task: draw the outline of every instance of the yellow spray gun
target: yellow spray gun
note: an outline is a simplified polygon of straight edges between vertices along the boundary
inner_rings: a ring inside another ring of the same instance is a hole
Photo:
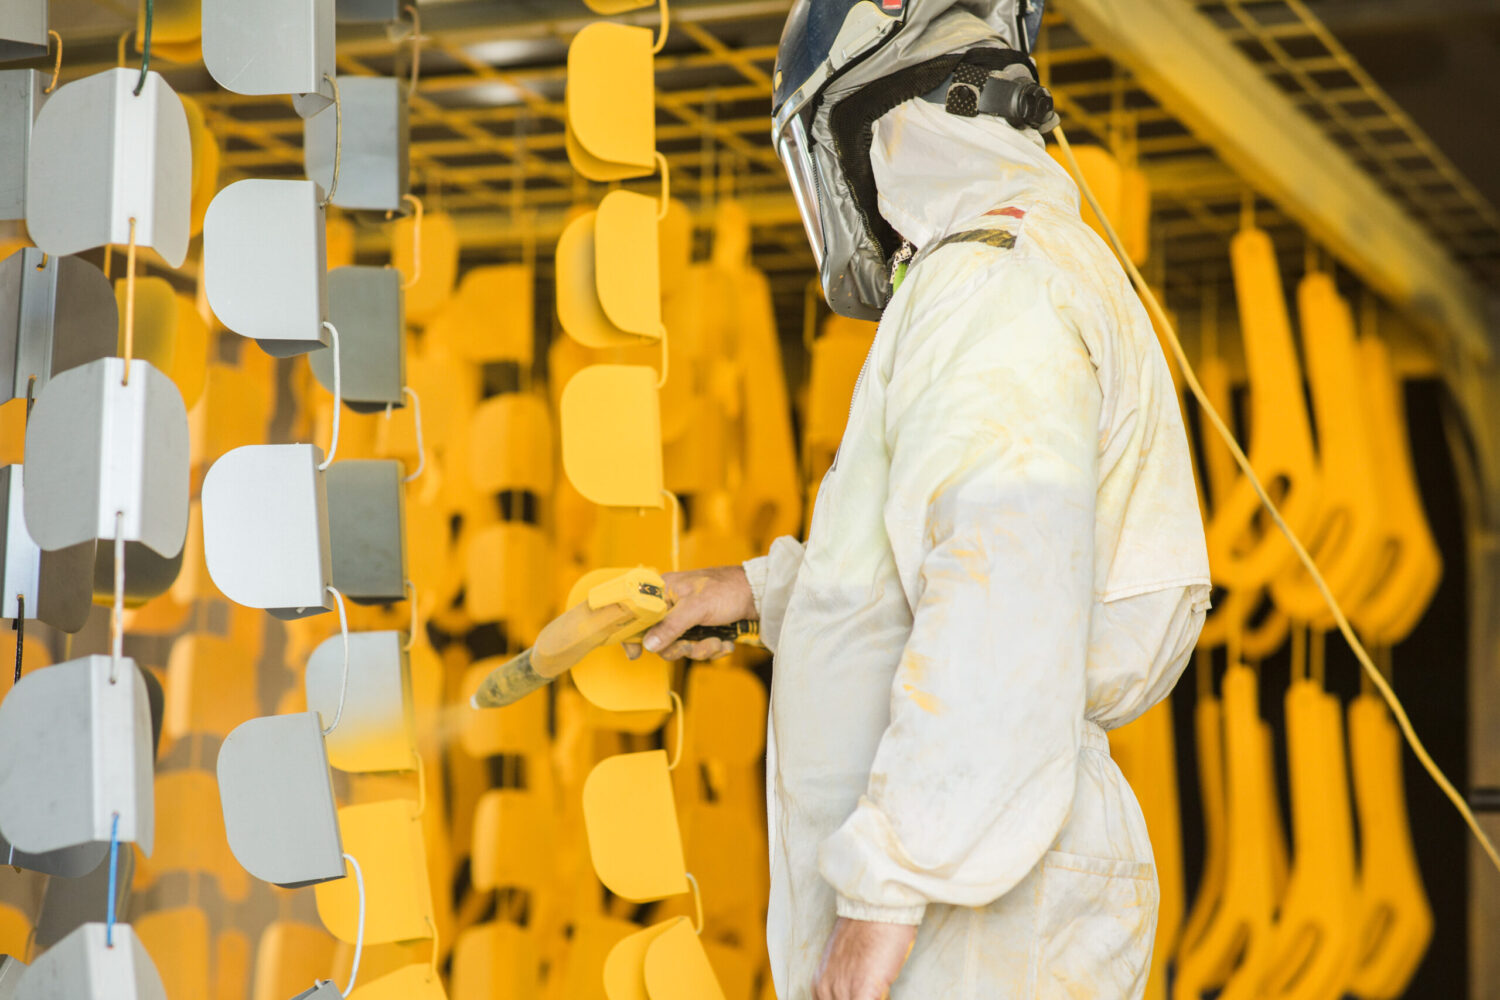
[[[664,617],[671,606],[663,579],[653,570],[641,566],[591,588],[585,599],[543,628],[532,646],[489,673],[470,702],[474,708],[503,707],[544,686],[582,660],[589,653],[605,645],[635,640]],[[695,626],[685,631],[682,638],[690,642],[713,638],[759,646],[759,622],[746,620],[723,626]]]

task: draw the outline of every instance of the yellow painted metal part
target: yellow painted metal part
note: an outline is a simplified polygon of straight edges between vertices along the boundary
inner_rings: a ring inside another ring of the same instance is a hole
[[[9,903],[0,902],[0,947],[4,948],[3,954],[15,956],[24,960],[30,957],[33,929],[31,921],[20,908]]]
[[[175,289],[165,279],[153,276],[138,276],[135,283],[133,357],[149,362],[160,371],[166,372],[171,368],[176,347],[176,334],[179,315],[177,310]],[[119,320],[118,353],[123,357],[126,319],[127,280],[120,278],[115,281],[115,295]]]
[[[653,339],[661,337],[661,302],[658,215],[658,200],[621,189],[608,193],[600,202],[594,220],[595,278],[598,298],[605,315],[616,328],[640,338]]]
[[[487,711],[467,713],[459,740],[463,750],[473,757],[482,758],[497,755],[544,756],[550,751],[551,739],[548,729],[549,706],[545,698],[524,698],[511,705]],[[475,662],[464,674],[460,689],[466,701],[477,690],[484,677],[506,661],[506,657],[492,657]]]
[[[154,782],[156,815],[159,826],[153,852],[149,859],[138,856],[134,885],[138,891],[154,885],[165,875],[176,873],[212,876],[222,897],[232,901],[242,901],[249,895],[249,876],[234,858],[229,849],[219,806],[219,793],[215,776],[207,771],[192,769],[159,774]]]
[[[391,264],[402,272],[405,284],[405,311],[408,322],[420,326],[433,319],[452,294],[457,277],[459,249],[457,228],[451,216],[440,212],[423,213],[420,225],[420,246],[415,245],[417,224],[412,215],[397,220],[391,228]]]
[[[409,965],[373,979],[362,981],[349,996],[349,1000],[448,1000],[440,977],[426,961]]]
[[[132,920],[132,927],[160,973],[167,1000],[194,1000],[209,995],[211,934],[208,917],[200,907],[185,906],[151,911]]]
[[[335,213],[330,210],[326,217],[325,230],[325,257],[328,270],[331,271],[341,267],[350,266],[355,263],[355,233],[353,223],[344,215]]]
[[[1144,265],[1149,251],[1149,228],[1151,201],[1149,181],[1139,168],[1123,164],[1110,150],[1098,145],[1076,145],[1073,149],[1080,168],[1107,215],[1114,224],[1127,253],[1137,265]],[[1080,212],[1085,223],[1103,238],[1103,227],[1088,203],[1080,203]],[[1054,145],[1048,148],[1049,153],[1058,163],[1064,163],[1060,148]]]
[[[595,707],[612,712],[666,712],[670,707],[669,691],[672,665],[654,654],[643,652],[637,660],[629,660],[619,644],[611,643],[594,650],[572,668],[572,677],[580,693]]]
[[[332,969],[337,942],[327,931],[309,924],[280,919],[269,923],[263,931],[257,948],[251,1000],[283,1000],[307,989],[315,980],[328,977]],[[279,890],[287,894],[291,890]]]
[[[196,474],[195,483],[201,483],[202,471],[225,452],[244,445],[264,442],[272,407],[268,384],[250,372],[224,364],[209,364],[203,393],[189,414],[189,455]]]
[[[664,298],[669,298],[683,289],[692,263],[694,232],[692,213],[682,201],[674,198],[669,200],[666,214],[659,224],[658,246],[661,293]]]
[[[366,892],[366,920],[363,938],[367,945],[429,938],[432,933],[433,912],[422,826],[411,801],[402,799],[342,807],[338,812],[343,850],[357,859],[362,867]],[[342,941],[354,942],[358,929],[358,896],[352,867],[344,878],[314,886],[318,913],[326,928]]]
[[[24,398],[18,397],[0,403],[0,466],[16,464],[21,464],[24,460],[24,448],[28,401]]]
[[[658,0],[584,0],[587,7],[591,10],[602,15],[609,16],[633,10],[654,6]]]
[[[648,944],[644,965],[646,991],[650,1000],[726,1000],[699,938],[686,918],[680,918]]]
[[[183,738],[195,732],[223,737],[254,714],[258,696],[255,663],[248,650],[231,640],[206,634],[190,634],[180,637],[172,646],[167,665],[163,730],[174,738]]]
[[[1293,811],[1295,855],[1287,890],[1281,900],[1272,937],[1272,951],[1263,996],[1291,1000],[1320,1000],[1342,996],[1354,939],[1355,853],[1340,702],[1314,680],[1298,679],[1289,688],[1285,699],[1289,773]]]
[[[618,507],[655,508],[662,507],[663,472],[656,372],[647,367],[635,365],[593,365],[577,373],[564,388],[560,403],[561,449],[564,472],[582,495],[596,504]]]
[[[639,221],[630,217],[639,214],[640,203],[615,204],[609,224],[608,253],[600,246],[599,212],[587,212],[572,221],[560,237],[556,249],[557,271],[556,305],[561,328],[582,345],[597,349],[632,346],[661,338],[660,301],[648,300],[641,290],[632,287],[632,281],[645,280],[657,285],[655,242],[655,201],[625,192],[614,192],[652,205],[649,232],[652,258],[633,261],[621,258],[620,254],[643,253],[645,248],[631,246],[625,229]],[[606,283],[613,311],[605,307]]]
[[[171,366],[163,370],[179,389],[186,407],[191,409],[202,395],[206,379],[210,339],[208,327],[193,298],[180,294],[175,297],[177,313],[175,344]]]
[[[597,764],[583,784],[583,812],[592,864],[600,880],[612,892],[630,901],[648,901],[688,892],[683,853],[665,751],[659,750],[611,756]]]
[[[1348,708],[1349,743],[1361,848],[1353,961],[1347,991],[1370,1000],[1391,1000],[1402,995],[1425,953],[1433,932],[1433,918],[1414,853],[1404,791],[1401,738],[1383,702],[1376,695],[1366,694],[1355,698]]]
[[[472,879],[476,888],[485,891],[505,886],[544,892],[549,888],[551,852],[556,836],[551,803],[536,792],[511,788],[501,788],[487,791],[478,801],[475,813],[471,862]]]
[[[534,300],[535,273],[532,267],[517,264],[479,267],[466,272],[454,296],[429,324],[426,336],[460,359],[471,362],[512,361],[525,368],[533,362],[535,337]]]
[[[230,930],[218,935],[214,948],[212,1000],[244,1000],[247,986],[251,978],[251,941],[244,931]]]
[[[201,0],[154,0],[151,33],[152,57],[159,56],[174,62],[193,62],[201,60]],[[141,52],[141,40],[146,37],[145,4],[137,12],[134,47],[136,52]]]
[[[684,918],[679,917],[670,919],[638,931],[618,942],[610,952],[605,962],[603,981],[605,994],[608,1000],[651,1000],[646,986],[645,967],[648,950],[652,943]]]
[[[655,169],[655,138],[654,87],[652,57],[653,33],[645,28],[601,22],[587,25],[575,36],[568,51],[567,120],[567,153],[576,171],[594,181],[608,181],[648,175]]]
[[[1224,887],[1212,915],[1195,940],[1186,940],[1177,960],[1177,974],[1172,993],[1175,1000],[1196,1000],[1205,989],[1225,985],[1224,998],[1255,997],[1267,969],[1269,933],[1276,900],[1269,831],[1273,822],[1271,802],[1274,795],[1263,728],[1257,706],[1257,677],[1251,668],[1235,665],[1226,673],[1223,684],[1223,729],[1226,781]]]
[[[537,1000],[541,994],[540,958],[534,929],[504,922],[491,922],[468,928],[459,935],[454,945],[450,992],[451,1000]]]
[[[1379,483],[1375,475],[1375,456],[1360,397],[1362,391],[1352,314],[1328,273],[1307,274],[1298,287],[1298,302],[1308,376],[1318,428],[1322,497],[1313,533],[1306,539],[1310,552],[1337,601],[1348,607],[1367,593],[1379,560]],[[1320,591],[1302,567],[1296,566],[1273,582],[1271,592],[1278,606],[1294,619],[1322,628],[1332,627],[1332,616]]]
[[[738,665],[695,665],[688,674],[687,702],[693,708],[688,717],[687,738],[694,758],[719,761],[730,766],[748,766],[760,760],[765,752],[767,697],[764,686],[754,674]]]
[[[192,169],[190,208],[190,234],[197,237],[201,232],[208,205],[217,193],[221,154],[218,141],[207,124],[200,104],[191,97],[179,94],[188,123]],[[195,14],[199,8],[197,0],[190,3]],[[188,61],[197,61],[202,55],[193,55]]]
[[[1367,418],[1376,456],[1377,497],[1382,525],[1382,553],[1368,592],[1352,609],[1351,618],[1363,636],[1379,644],[1392,645],[1404,639],[1421,619],[1440,584],[1444,565],[1422,508],[1408,441],[1401,385],[1392,368],[1388,348],[1377,338],[1368,335],[1359,341],[1360,371],[1366,390]]]
[[[1167,966],[1183,927],[1185,894],[1182,842],[1171,698],[1157,704],[1140,718],[1109,733],[1111,754],[1135,792],[1147,824],[1159,885],[1159,909],[1151,969],[1145,995],[1148,1000],[1165,1000],[1167,993]]]
[[[527,393],[507,393],[483,401],[476,407],[470,426],[468,460],[472,485],[477,489],[489,493],[511,490],[527,490],[541,497],[550,496],[555,482],[552,419],[546,400],[540,396]]]
[[[607,958],[617,943],[640,930],[639,926],[628,921],[597,915],[588,915],[578,921],[562,991],[564,1000],[599,1000]]]
[[[548,543],[545,533],[534,525],[516,521],[492,524],[481,529],[470,538],[464,550],[465,566],[465,608],[471,619],[477,622],[498,621],[514,622],[532,629],[540,627],[548,617],[550,590],[548,583],[551,564],[548,558]]]
[[[1287,523],[1301,537],[1307,537],[1320,505],[1321,486],[1298,362],[1273,243],[1263,230],[1245,227],[1231,240],[1231,254],[1251,392],[1250,460],[1262,482],[1276,495]],[[1261,504],[1249,481],[1241,477],[1217,505],[1206,535],[1213,579],[1234,589],[1261,587],[1291,564],[1294,554],[1280,531],[1255,528]]]

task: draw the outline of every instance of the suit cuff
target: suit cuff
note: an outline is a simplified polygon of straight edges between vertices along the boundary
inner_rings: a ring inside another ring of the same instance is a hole
[[[862,921],[916,926],[921,924],[925,914],[926,904],[907,907],[890,907],[871,904],[849,898],[839,894],[836,898],[836,911],[838,916],[849,919]]]
[[[762,616],[763,608],[763,600],[770,569],[770,556],[761,556],[743,561],[742,566],[751,590],[753,601],[758,617]]]

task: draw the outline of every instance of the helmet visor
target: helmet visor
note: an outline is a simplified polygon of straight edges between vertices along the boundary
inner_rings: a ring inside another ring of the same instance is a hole
[[[825,254],[818,184],[815,166],[801,115],[792,115],[779,131],[776,144],[777,152],[784,166],[817,263],[821,269]]]

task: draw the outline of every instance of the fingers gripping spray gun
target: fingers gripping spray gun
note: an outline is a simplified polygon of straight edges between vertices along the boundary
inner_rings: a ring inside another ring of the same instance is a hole
[[[491,708],[507,706],[549,683],[603,645],[634,640],[666,616],[671,606],[662,578],[652,570],[640,566],[590,589],[587,598],[544,627],[533,645],[487,675],[470,702],[474,708]],[[683,633],[684,640],[695,641],[710,638],[758,644],[758,622],[743,621],[723,626],[696,626]]]

